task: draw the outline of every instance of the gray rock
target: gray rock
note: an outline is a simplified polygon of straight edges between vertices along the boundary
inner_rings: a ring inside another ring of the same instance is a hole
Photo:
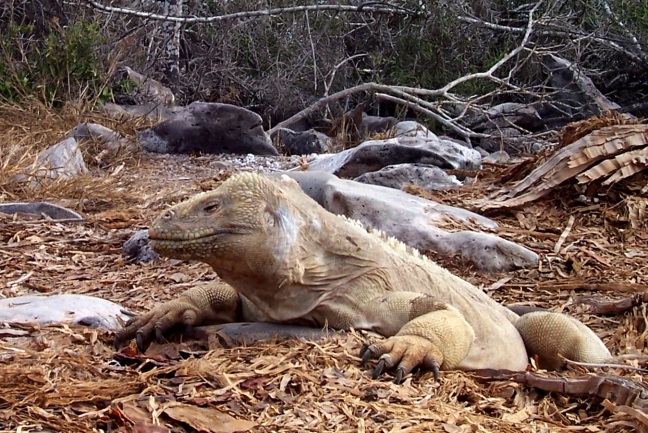
[[[492,135],[492,137],[481,139],[480,146],[488,152],[490,153],[502,150],[508,152],[509,154],[516,155],[522,153],[523,146],[523,142],[515,139],[521,137],[522,133],[518,130],[514,128],[501,128],[497,129],[485,130],[484,133]]]
[[[69,179],[88,172],[76,139],[70,137],[45,150],[38,155],[36,162],[32,165],[27,173],[16,175],[13,179],[18,182],[28,182],[30,188],[36,188],[44,182],[56,179]]]
[[[84,219],[81,215],[73,211],[63,207],[43,202],[37,202],[33,203],[6,203],[0,204],[0,212],[7,214],[21,214],[44,215],[53,220],[74,219]]]
[[[521,246],[491,234],[469,231],[447,232],[437,227],[447,224],[448,220],[475,223],[487,229],[495,229],[497,225],[494,221],[477,214],[461,209],[447,206],[393,189],[346,180],[337,178],[329,173],[313,172],[287,172],[282,174],[273,174],[277,177],[288,176],[296,181],[306,193],[332,213],[343,215],[361,222],[367,226],[378,229],[410,246],[423,252],[434,251],[444,256],[451,257],[458,255],[471,262],[479,269],[492,272],[502,272],[517,269],[537,266],[538,258],[537,254]]]
[[[137,263],[144,263],[159,260],[159,255],[150,247],[150,240],[148,230],[141,230],[137,232],[126,241],[122,247],[122,253],[127,256],[133,261]]]
[[[263,130],[261,117],[257,114],[243,108],[227,104],[194,102],[181,111],[155,126],[140,133],[139,138],[144,149],[152,152],[163,153],[191,153],[200,152],[216,154],[225,153],[265,155],[278,155],[277,150],[273,147],[269,137]]]
[[[490,155],[490,153],[481,147],[479,146],[478,146],[474,148],[477,152],[478,151],[482,158],[482,159]]]
[[[214,339],[221,340],[225,347],[254,344],[258,342],[279,341],[296,339],[304,341],[315,341],[343,334],[343,331],[335,331],[327,329],[312,328],[301,326],[256,322],[239,322],[216,325],[204,326],[192,328],[189,332],[185,332],[183,336],[208,342]]]
[[[128,320],[129,316],[123,313],[121,305],[102,299],[84,295],[62,294],[64,295],[40,296],[24,296],[0,299],[0,322],[42,324],[59,324],[63,323],[88,326],[95,328],[101,327],[111,330],[115,330],[121,327],[117,319],[119,317],[124,320]]]
[[[537,107],[533,104],[526,104],[510,102],[506,102],[489,108],[486,112],[476,114],[473,119],[467,122],[469,128],[478,131],[482,130],[506,128],[515,125],[528,130],[536,130],[542,126],[542,119],[538,112]]]
[[[449,175],[441,169],[435,166],[420,164],[400,164],[388,166],[376,172],[366,173],[354,179],[358,182],[398,189],[402,189],[407,184],[415,185],[428,190],[440,190],[460,186],[463,184],[453,175]]]
[[[444,135],[440,136],[437,137],[442,141],[450,141],[471,149],[473,148],[472,144],[466,141],[452,137]]]
[[[281,150],[283,154],[288,156],[297,155],[302,155],[319,154],[328,152],[331,146],[331,139],[324,134],[314,130],[300,131],[299,132],[284,128],[281,128],[274,131],[271,137],[272,142]]]
[[[511,158],[509,154],[504,151],[497,151],[488,155],[481,160],[485,163],[500,164],[505,164],[510,162]]]
[[[433,133],[425,126],[415,121],[400,121],[395,126],[395,135],[398,136],[416,137],[425,138],[437,138],[437,136]]]
[[[365,173],[379,170],[386,166],[405,163],[416,163],[432,165],[447,169],[478,169],[481,164],[481,157],[478,152],[450,141],[441,141],[435,135],[430,138],[412,137],[400,137],[384,140],[367,141],[354,148],[330,155],[322,155],[310,162],[308,170],[319,171],[325,171],[341,177],[355,178]]]
[[[396,118],[392,117],[387,117],[373,116],[363,113],[361,123],[359,128],[360,135],[362,138],[366,138],[376,134],[385,133],[393,129],[398,122]]]
[[[80,174],[84,174],[88,172],[87,168],[77,142],[74,138],[66,138],[66,139],[51,147],[42,152],[37,158],[35,167],[38,167],[36,176],[45,176],[54,179],[60,178],[64,179],[73,178]]]

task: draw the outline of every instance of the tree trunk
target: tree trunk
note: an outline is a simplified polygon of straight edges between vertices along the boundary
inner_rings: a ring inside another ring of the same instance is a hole
[[[180,56],[180,41],[181,23],[166,21],[161,25],[165,43],[164,52],[164,60],[163,71],[170,87],[173,91],[179,82],[180,76],[179,60]],[[169,16],[183,16],[183,0],[165,0],[164,5],[164,13]]]

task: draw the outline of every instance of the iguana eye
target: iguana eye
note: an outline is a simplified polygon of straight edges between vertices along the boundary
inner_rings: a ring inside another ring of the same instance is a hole
[[[220,206],[220,202],[216,201],[213,201],[204,206],[203,210],[208,213],[213,213],[219,210]]]

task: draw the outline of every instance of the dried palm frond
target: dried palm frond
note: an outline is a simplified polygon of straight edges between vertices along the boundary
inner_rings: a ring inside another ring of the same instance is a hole
[[[546,161],[508,191],[485,203],[481,208],[484,210],[517,207],[536,200],[564,183],[574,180],[581,184],[599,182],[603,185],[611,185],[648,168],[648,125],[644,124],[610,125],[594,131],[558,150]]]
[[[599,116],[594,116],[584,120],[570,123],[561,130],[558,136],[558,149],[568,145],[589,134],[594,131],[609,126],[620,125],[639,124],[643,122],[639,119],[631,118],[621,113],[613,111],[608,111]]]

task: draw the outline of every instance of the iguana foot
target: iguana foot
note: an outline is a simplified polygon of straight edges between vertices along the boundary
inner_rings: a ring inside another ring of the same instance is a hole
[[[240,308],[240,300],[237,293],[229,286],[222,284],[216,284],[193,288],[177,299],[159,305],[146,314],[132,318],[126,323],[125,327],[115,335],[114,345],[117,350],[124,342],[135,338],[139,352],[144,352],[154,336],[159,343],[167,342],[163,335],[173,328],[181,326],[186,328],[206,324],[225,323],[235,321],[238,316]]]
[[[361,356],[363,363],[372,358],[379,358],[373,377],[376,378],[386,369],[396,368],[396,382],[400,383],[403,377],[416,368],[424,368],[432,371],[437,381],[440,369],[451,369],[457,367],[468,354],[474,340],[474,331],[458,310],[450,306],[436,303],[433,310],[414,318],[403,325],[397,334],[384,341],[372,344],[362,349]]]
[[[515,325],[522,337],[530,357],[537,357],[540,368],[555,370],[561,369],[564,365],[564,358],[573,361],[588,363],[601,363],[606,362],[612,358],[610,352],[603,343],[590,328],[574,318],[563,314],[546,311],[538,311],[525,314],[518,319]]]
[[[164,337],[164,333],[177,326],[192,326],[196,324],[199,313],[198,309],[189,303],[182,300],[175,300],[160,305],[156,307],[148,313],[131,319],[126,323],[125,327],[116,334],[113,346],[117,349],[125,342],[135,337],[137,345],[139,351],[144,352],[154,336],[158,342],[163,343],[167,341]]]
[[[443,354],[434,344],[425,338],[412,335],[403,335],[401,336],[394,336],[384,341],[368,345],[364,345],[361,351],[362,364],[365,365],[367,361],[373,358],[378,358],[378,363],[373,372],[373,379],[377,379],[385,370],[395,368],[395,383],[401,383],[404,376],[411,372],[414,368],[422,368],[433,371],[435,381],[439,379],[439,373],[440,367],[443,363]]]

